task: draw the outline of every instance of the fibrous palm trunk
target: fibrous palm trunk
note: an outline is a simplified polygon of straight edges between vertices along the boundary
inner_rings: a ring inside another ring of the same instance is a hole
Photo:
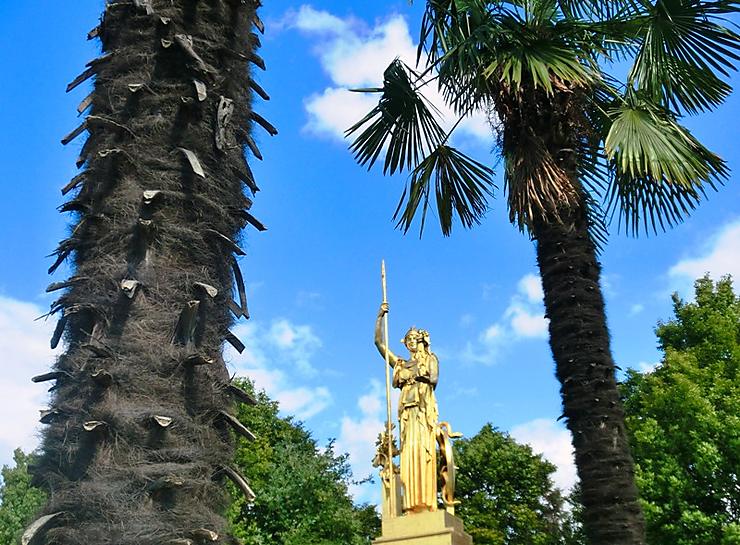
[[[533,233],[537,243],[537,258],[542,278],[546,311],[549,318],[550,345],[556,364],[556,375],[560,382],[565,417],[573,438],[576,464],[581,483],[584,508],[584,526],[589,542],[594,545],[640,545],[644,543],[644,522],[634,478],[634,465],[630,452],[624,424],[624,414],[619,398],[600,282],[600,268],[586,218],[574,211],[569,222],[543,221],[536,226]]]
[[[35,380],[56,380],[50,408],[41,420],[49,425],[43,439],[41,463],[35,469],[35,479],[51,492],[44,519],[30,531],[34,543],[69,545],[187,545],[204,541],[230,542],[221,512],[226,500],[222,480],[228,476],[250,495],[248,484],[229,465],[231,458],[231,429],[250,435],[229,413],[235,401],[249,399],[231,384],[221,355],[224,339],[243,349],[229,330],[234,318],[247,314],[242,282],[234,254],[242,254],[234,241],[246,222],[262,227],[248,212],[256,186],[244,156],[245,145],[259,155],[250,133],[253,121],[275,130],[251,109],[252,90],[267,98],[250,76],[250,64],[264,66],[255,52],[260,41],[251,30],[262,27],[255,13],[259,0],[135,0],[108,3],[100,25],[90,35],[101,39],[102,53],[68,89],[95,75],[94,91],[79,107],[86,121],[63,141],[67,143],[86,130],[89,134],[78,162],[85,170],[63,190],[78,192],[62,209],[76,213],[77,220],[69,238],[61,243],[52,272],[69,254],[74,260],[74,277],[49,288],[66,290],[51,310],[62,315],[52,345],[63,335],[68,346],[51,373]]]
[[[503,147],[508,169],[509,208],[512,220],[527,228],[537,244],[537,257],[543,288],[546,313],[549,320],[549,340],[556,366],[566,423],[572,434],[576,465],[581,484],[585,533],[591,545],[644,545],[645,525],[634,477],[634,467],[625,430],[625,419],[618,392],[600,281],[600,269],[594,239],[593,211],[579,174],[589,153],[594,154],[591,122],[584,114],[585,93],[592,91],[553,78],[553,94],[532,86],[521,86],[514,90],[505,87],[493,97],[497,113],[502,122]]]

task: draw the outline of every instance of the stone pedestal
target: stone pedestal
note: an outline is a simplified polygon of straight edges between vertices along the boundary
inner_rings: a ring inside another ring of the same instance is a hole
[[[472,537],[464,532],[462,520],[444,511],[433,512],[417,513],[389,519],[382,522],[382,536],[372,543],[378,545],[472,545]]]

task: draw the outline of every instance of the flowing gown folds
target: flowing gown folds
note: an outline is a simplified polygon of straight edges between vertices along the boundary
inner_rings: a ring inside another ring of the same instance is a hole
[[[435,511],[437,507],[437,473],[436,432],[438,421],[438,411],[434,391],[438,378],[438,361],[434,354],[420,354],[409,360],[399,360],[393,372],[393,386],[401,389],[399,404],[399,413],[401,444],[400,465],[400,474],[403,487],[403,512],[416,511]]]

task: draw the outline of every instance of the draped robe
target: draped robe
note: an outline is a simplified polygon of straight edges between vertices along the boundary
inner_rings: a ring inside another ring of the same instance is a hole
[[[434,354],[418,352],[409,360],[398,359],[393,371],[393,386],[401,390],[399,403],[400,439],[400,475],[403,488],[403,512],[433,511],[437,510],[437,471],[436,432],[438,421],[438,411],[434,392],[438,379],[438,360]]]

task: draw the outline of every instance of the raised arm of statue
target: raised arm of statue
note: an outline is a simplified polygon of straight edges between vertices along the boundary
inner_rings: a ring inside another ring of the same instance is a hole
[[[387,348],[382,339],[382,323],[383,317],[389,312],[389,305],[386,303],[382,303],[379,311],[375,326],[375,330],[374,341],[377,348],[382,357],[385,358]],[[388,349],[390,367],[395,367],[396,364],[399,358],[394,353]]]

